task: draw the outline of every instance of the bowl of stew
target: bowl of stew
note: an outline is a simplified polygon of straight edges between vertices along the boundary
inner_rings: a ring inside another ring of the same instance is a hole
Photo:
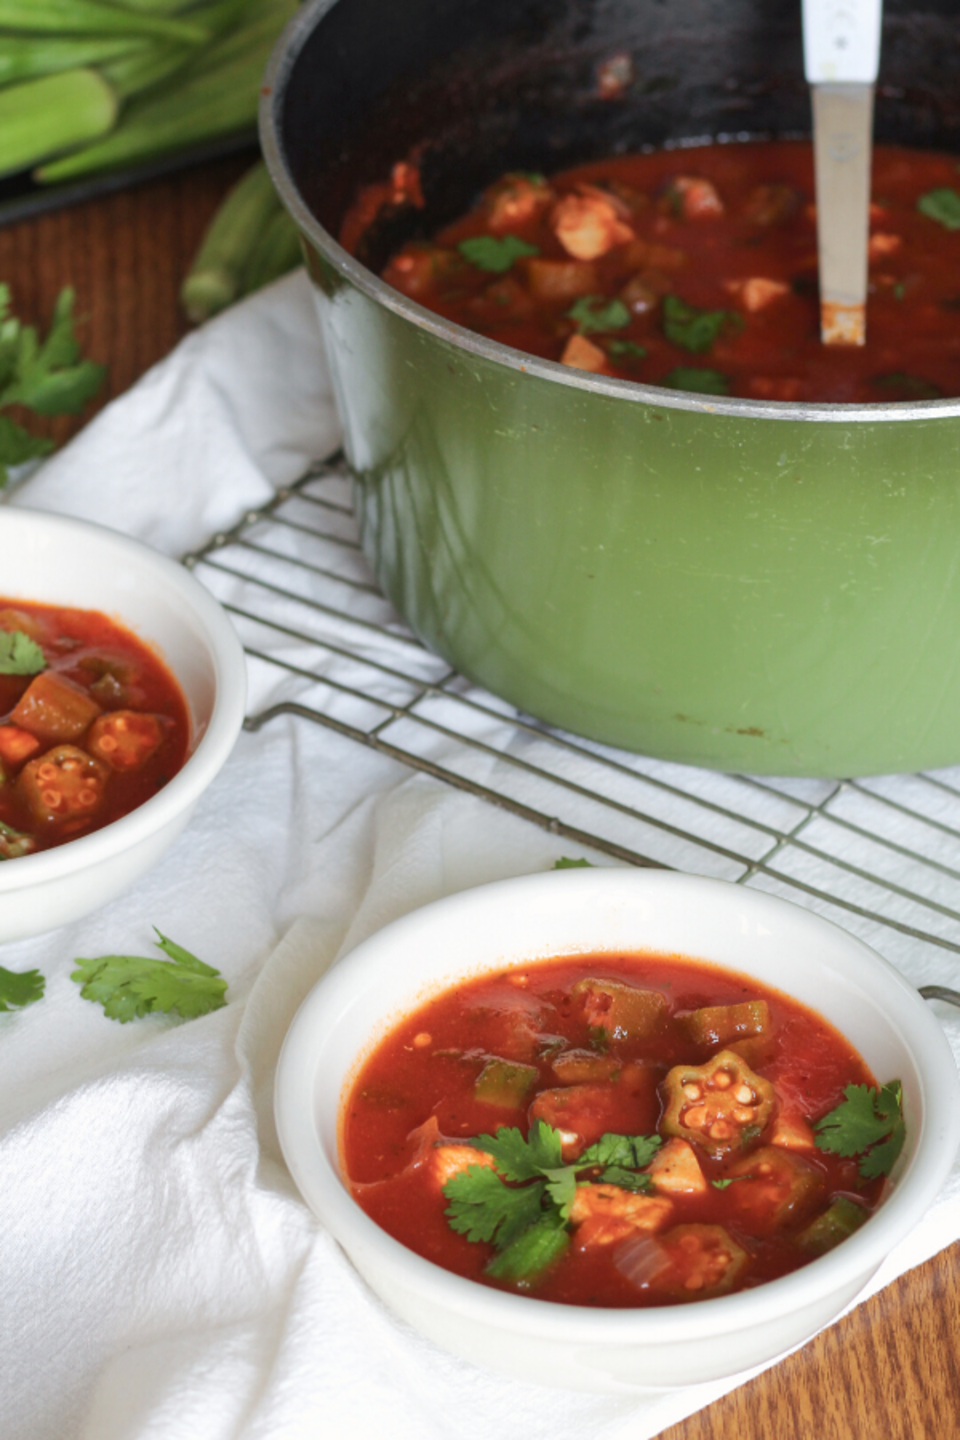
[[[956,533],[960,396],[957,307],[960,123],[953,96],[957,40],[947,9],[892,0],[884,8],[865,351],[819,345],[814,197],[798,5],[700,0],[693,9],[650,0],[388,5],[382,0],[311,0],[292,21],[270,65],[262,105],[263,148],[278,190],[300,229],[353,471],[364,549],[383,588],[428,647],[527,713],[581,735],[673,760],[750,773],[843,775],[930,768],[960,759]]]
[[[0,609],[0,942],[53,929],[97,908],[133,883],[180,836],[197,802],[225,763],[243,721],[246,670],[240,643],[220,606],[181,566],[128,537],[79,520],[12,507],[0,507],[0,541],[4,556]]]
[[[734,1375],[798,1345],[839,1314],[926,1211],[950,1169],[960,1133],[960,1087],[950,1046],[919,994],[871,949],[830,923],[775,897],[697,876],[618,870],[570,870],[482,886],[415,911],[364,942],[320,980],[295,1017],[277,1065],[275,1108],[282,1150],[302,1195],[385,1304],[436,1343],[480,1365],[556,1387],[600,1391],[667,1389]]]

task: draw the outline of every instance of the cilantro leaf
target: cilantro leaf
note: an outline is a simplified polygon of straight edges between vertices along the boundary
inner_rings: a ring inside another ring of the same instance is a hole
[[[21,675],[35,675],[46,668],[46,661],[40,646],[22,631],[8,631],[0,630],[0,674]]]
[[[697,393],[725,395],[730,391],[728,381],[722,373],[714,369],[677,366],[659,382],[664,386]]]
[[[570,1209],[575,1199],[577,1187],[576,1170],[575,1166],[562,1166],[555,1168],[547,1169],[543,1172],[546,1178],[546,1190],[551,1201],[556,1205],[565,1221],[569,1219]]]
[[[83,359],[75,336],[73,311],[74,291],[64,288],[57,299],[48,336],[41,342],[35,327],[22,325],[10,312],[10,289],[0,284],[0,408],[21,405],[43,416],[78,413],[99,388],[106,373],[105,367]],[[33,436],[22,426],[5,416],[0,416],[0,487],[8,480],[8,468],[48,453],[53,447],[50,439]]]
[[[493,1278],[511,1281],[518,1284],[528,1284],[559,1259],[570,1245],[570,1239],[564,1220],[557,1210],[545,1214],[519,1236],[487,1265],[485,1273]]]
[[[539,248],[524,241],[516,236],[508,234],[500,238],[492,236],[476,236],[460,242],[458,248],[463,257],[477,268],[487,272],[502,274],[510,270],[517,258],[539,255]]]
[[[19,858],[34,851],[36,847],[36,839],[27,833],[19,831],[4,822],[0,821],[0,862],[15,858]],[[2,779],[2,767],[0,767],[0,779]]]
[[[90,959],[79,958],[71,978],[80,985],[82,998],[102,1004],[106,1015],[123,1023],[150,1013],[177,1011],[183,1019],[199,1017],[224,1006],[227,984],[218,971],[160,934],[157,946],[172,958],[168,960],[140,956],[111,955]]]
[[[663,300],[663,327],[666,337],[673,343],[693,353],[701,353],[711,348],[726,324],[739,322],[740,317],[725,310],[705,310],[688,304],[675,295],[667,294]]]
[[[899,1081],[893,1081],[879,1089],[853,1084],[845,1088],[843,1102],[816,1123],[816,1143],[819,1148],[844,1157],[860,1156],[859,1170],[862,1177],[869,1180],[889,1173],[901,1150],[906,1136],[906,1130],[902,1115],[902,1089]]]
[[[552,868],[555,870],[562,870],[572,868],[593,868],[593,863],[584,858],[575,859],[571,859],[567,857],[560,857],[554,864]]]
[[[629,325],[631,317],[629,311],[622,301],[615,299],[604,305],[602,296],[588,295],[580,298],[566,314],[566,318],[572,319],[577,326],[579,333],[583,335],[621,329]]]
[[[8,416],[0,414],[0,489],[4,486],[9,478],[9,467],[21,465],[32,459],[39,458],[48,453],[54,448],[52,439],[31,435],[23,426],[16,423]]]
[[[607,343],[607,351],[612,356],[622,356],[635,359],[645,358],[648,352],[644,347],[632,341],[614,338]]]
[[[653,1181],[651,1176],[617,1166],[611,1166],[603,1171],[599,1178],[601,1183],[612,1184],[629,1191],[647,1193],[653,1191]]]
[[[576,1163],[578,1170],[593,1165],[640,1168],[649,1163],[662,1142],[658,1136],[629,1136],[607,1133],[582,1153]]]
[[[940,187],[927,192],[917,200],[916,207],[919,212],[950,230],[960,229],[960,193],[950,187]]]
[[[472,1241],[494,1242],[500,1250],[507,1247],[525,1230],[539,1219],[542,1212],[543,1182],[515,1188],[505,1184],[495,1171],[479,1165],[473,1165],[449,1179],[443,1186],[443,1193],[451,1203],[444,1212],[452,1228]]]
[[[475,1147],[491,1155],[498,1171],[505,1179],[520,1182],[536,1178],[546,1170],[562,1167],[561,1138],[559,1132],[541,1120],[536,1120],[532,1126],[526,1139],[516,1127],[501,1127],[494,1136],[482,1134],[468,1142]]]
[[[23,972],[14,972],[0,966],[0,1013],[22,1008],[38,1001],[43,997],[45,989],[45,977],[36,969]]]

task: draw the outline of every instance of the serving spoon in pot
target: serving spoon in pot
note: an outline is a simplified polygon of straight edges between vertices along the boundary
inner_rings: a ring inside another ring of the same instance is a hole
[[[803,0],[804,67],[812,99],[819,266],[821,341],[827,345],[861,345],[865,343],[870,185],[874,85],[879,65],[882,0]]]

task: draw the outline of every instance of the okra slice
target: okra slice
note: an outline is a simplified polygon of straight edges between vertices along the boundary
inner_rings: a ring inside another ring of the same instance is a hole
[[[669,1014],[665,997],[658,991],[640,988],[615,979],[589,977],[578,981],[572,988],[572,994],[581,1001],[585,1018],[595,1038],[605,1043],[614,1040],[634,1040],[646,1038],[658,1032]]]
[[[726,1172],[726,1178],[737,1181],[727,1190],[728,1200],[742,1223],[756,1233],[769,1233],[793,1222],[811,1209],[822,1194],[824,1182],[821,1172],[797,1155],[775,1146],[765,1146],[735,1162]]]
[[[727,1047],[731,1042],[768,1034],[771,1026],[769,1006],[765,1000],[757,999],[730,1005],[705,1007],[678,1017],[679,1023],[687,1035],[695,1044],[714,1047],[719,1046]]]
[[[562,1086],[615,1079],[619,1073],[622,1062],[613,1056],[599,1055],[592,1051],[576,1049],[565,1051],[551,1060],[552,1071]]]
[[[848,1198],[841,1196],[835,1199],[828,1208],[801,1232],[797,1239],[800,1246],[814,1256],[826,1253],[847,1238],[864,1224],[870,1214],[863,1206]]]
[[[624,1241],[621,1251],[614,1254],[614,1264],[631,1279],[630,1260],[637,1275],[635,1282],[661,1295],[679,1300],[698,1300],[726,1294],[733,1288],[749,1262],[749,1254],[720,1225],[693,1223],[679,1225],[655,1237],[644,1238],[639,1245],[633,1240]],[[638,1251],[642,1246],[648,1247],[654,1254],[631,1254],[631,1250]]]
[[[33,820],[39,824],[51,825],[66,821],[86,821],[97,811],[102,804],[109,768],[74,745],[60,745],[26,764],[17,780],[17,788],[30,810]]]
[[[495,1057],[488,1060],[475,1081],[474,1092],[476,1099],[482,1103],[512,1108],[522,1107],[530,1091],[536,1083],[539,1073],[536,1067],[511,1062]]]
[[[742,1058],[730,1050],[722,1050],[702,1066],[682,1065],[670,1069],[664,1083],[667,1103],[661,1124],[662,1133],[697,1143],[712,1157],[721,1158],[759,1136],[769,1120],[776,1095],[771,1083],[751,1070]]]

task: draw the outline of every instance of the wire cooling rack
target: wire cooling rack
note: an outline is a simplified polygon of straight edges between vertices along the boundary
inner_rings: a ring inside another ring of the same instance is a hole
[[[723,775],[622,752],[551,729],[470,683],[422,646],[379,592],[360,550],[346,464],[337,457],[316,467],[268,504],[184,559],[231,612],[248,654],[254,707],[245,728],[256,731],[281,714],[299,716],[523,818],[571,842],[568,853],[711,875],[784,896],[819,912],[858,934],[896,964],[931,979],[960,980],[960,976],[960,769],[918,775],[837,781]],[[257,709],[258,693],[272,701]]]

